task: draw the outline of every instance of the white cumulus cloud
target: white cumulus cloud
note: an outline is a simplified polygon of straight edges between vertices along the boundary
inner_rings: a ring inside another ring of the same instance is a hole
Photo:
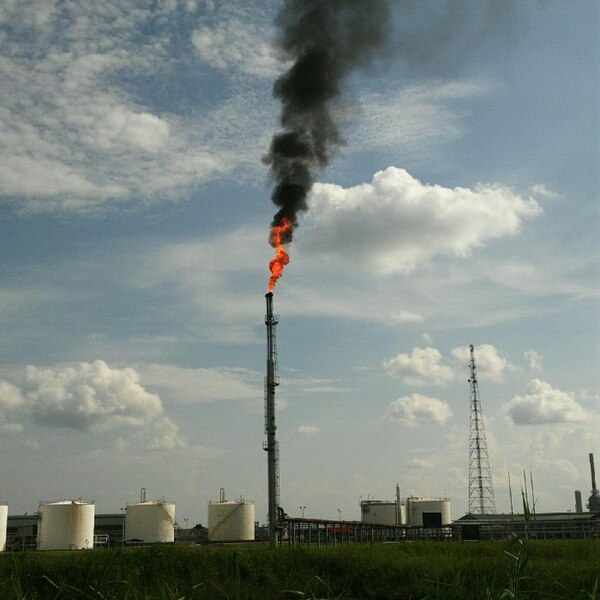
[[[549,384],[536,378],[531,380],[527,386],[526,395],[517,395],[503,407],[514,423],[521,425],[535,425],[557,423],[581,422],[587,418],[587,413],[576,401],[572,396],[560,390],[554,388]]]
[[[424,348],[415,347],[410,354],[402,353],[387,361],[384,361],[384,367],[387,373],[392,376],[401,378],[405,383],[413,385],[442,385],[453,380],[455,376],[452,368],[441,364],[442,356],[438,349],[429,346]]]
[[[19,409],[24,405],[24,400],[20,390],[14,385],[4,380],[0,380],[0,412],[4,413]]]
[[[170,450],[175,448],[186,447],[187,443],[181,437],[179,431],[179,427],[167,417],[162,417],[154,423],[152,430],[154,436],[150,444],[150,448],[161,450]]]
[[[492,344],[482,344],[474,347],[476,366],[478,379],[486,379],[497,382],[502,382],[504,373],[508,370],[512,370],[515,368]],[[470,351],[468,346],[462,346],[452,349],[451,354],[467,369],[470,359]]]
[[[452,411],[445,401],[415,393],[410,396],[402,397],[390,403],[388,418],[393,421],[398,421],[408,426],[413,427],[432,424],[441,425],[445,424],[452,416]]]
[[[337,257],[381,274],[409,273],[438,255],[467,256],[476,248],[491,240],[517,234],[524,218],[540,214],[541,209],[534,199],[521,197],[508,188],[498,185],[480,185],[474,188],[449,188],[421,183],[402,168],[389,167],[374,174],[371,182],[347,188],[331,184],[315,183],[309,196],[310,210],[307,214],[307,226],[299,242],[304,252],[318,254],[322,257]]]
[[[146,391],[139,381],[138,373],[132,368],[119,369],[109,367],[103,360],[97,360],[91,363],[80,363],[70,366],[48,368],[26,367],[22,391],[27,406],[34,420],[42,425],[57,426],[82,430],[98,430],[117,426],[144,427],[154,423],[163,416],[163,407],[159,397]]]

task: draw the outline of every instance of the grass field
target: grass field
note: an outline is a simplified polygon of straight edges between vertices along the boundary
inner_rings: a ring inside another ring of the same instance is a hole
[[[407,600],[534,599],[561,599],[600,600],[600,540],[528,541],[525,548],[516,539],[514,545],[504,542],[405,542],[397,544],[356,545],[334,548],[188,547],[171,545],[122,550],[5,553],[0,556],[0,599],[5,600],[46,600],[75,598],[156,600],[221,599],[225,600],[302,598]]]

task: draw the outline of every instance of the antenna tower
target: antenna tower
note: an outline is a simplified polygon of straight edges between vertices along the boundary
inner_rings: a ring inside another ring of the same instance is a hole
[[[485,432],[478,387],[474,346],[470,344],[470,360],[469,364],[470,374],[469,382],[470,386],[470,433],[469,456],[469,513],[476,514],[496,514],[495,500]]]

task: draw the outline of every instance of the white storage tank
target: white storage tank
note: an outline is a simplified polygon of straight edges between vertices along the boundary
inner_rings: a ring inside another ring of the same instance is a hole
[[[6,546],[7,529],[8,517],[8,505],[0,505],[0,551],[4,551]]]
[[[240,498],[239,501],[226,501],[224,495],[224,490],[221,489],[220,501],[216,503],[209,503],[208,512],[208,541],[215,541],[223,542],[232,541],[254,541],[255,537],[255,507],[253,502],[247,502]]]
[[[407,524],[411,527],[437,528],[450,526],[451,522],[450,500],[447,498],[422,498],[408,497],[406,501]]]
[[[140,501],[140,502],[126,506],[125,531],[125,540],[141,540],[146,543],[169,543],[174,542],[175,516],[175,506],[174,502],[166,501]]]
[[[95,506],[93,502],[78,499],[44,503],[40,503],[38,514],[38,550],[70,550],[89,549],[93,548],[94,538],[94,526]]]
[[[372,500],[367,500],[360,503],[361,511],[361,521],[367,524],[390,525],[395,525],[400,524],[397,512],[397,503],[392,501]]]

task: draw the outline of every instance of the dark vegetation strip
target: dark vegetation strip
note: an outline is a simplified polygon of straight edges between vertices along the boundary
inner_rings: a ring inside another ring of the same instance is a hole
[[[598,581],[600,577],[600,540],[569,540],[536,542],[529,540],[527,544],[528,563],[516,570],[507,542],[409,542],[394,544],[358,545],[334,548],[183,547],[170,545],[126,550],[121,549],[71,552],[38,552],[6,553],[0,556],[0,598],[8,600],[44,600],[80,598],[142,600],[269,599],[300,598],[410,600],[484,600],[511,598],[530,599],[547,599],[600,600]]]

